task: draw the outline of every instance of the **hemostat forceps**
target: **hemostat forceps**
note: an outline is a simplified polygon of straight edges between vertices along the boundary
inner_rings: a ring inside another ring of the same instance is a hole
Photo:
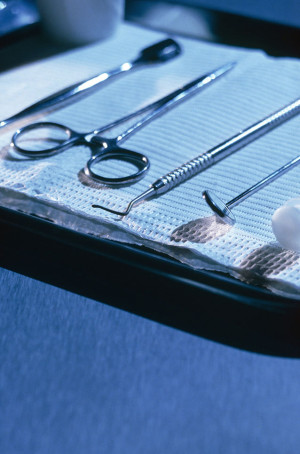
[[[93,208],[99,208],[120,216],[126,216],[131,210],[138,203],[151,197],[160,195],[170,190],[228,156],[232,153],[240,149],[248,144],[296,115],[300,113],[300,98],[271,115],[258,122],[210,150],[193,159],[160,178],[153,183],[150,188],[132,200],[124,211],[117,211],[94,203]]]
[[[96,181],[109,186],[115,186],[134,183],[144,176],[145,172],[149,169],[149,159],[143,154],[120,147],[119,144],[123,142],[140,129],[151,121],[168,111],[186,98],[196,94],[198,91],[211,83],[233,68],[236,63],[229,63],[187,84],[183,87],[162,98],[154,103],[120,120],[88,133],[79,133],[63,125],[57,123],[43,122],[30,124],[22,128],[15,133],[12,139],[12,144],[15,148],[17,152],[28,157],[46,157],[79,144],[83,144],[90,147],[93,154],[84,167],[84,173],[89,177]],[[112,160],[110,159],[128,162],[134,165],[138,170],[134,173],[129,175],[116,178],[104,176],[98,173],[96,165],[103,161]],[[133,125],[113,139],[107,139],[101,136],[100,134],[118,124],[122,123],[132,117],[149,110],[154,109]],[[49,148],[45,148],[45,140],[49,143],[54,144]]]

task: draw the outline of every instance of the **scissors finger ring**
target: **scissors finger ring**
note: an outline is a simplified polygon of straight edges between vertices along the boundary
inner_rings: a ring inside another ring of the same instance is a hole
[[[229,63],[215,70],[196,79],[166,96],[134,113],[129,115],[99,129],[88,133],[79,133],[59,123],[43,122],[28,125],[17,131],[12,138],[12,144],[17,152],[28,157],[34,157],[39,158],[48,156],[80,144],[88,145],[93,150],[97,150],[87,163],[84,169],[85,174],[92,179],[109,186],[115,186],[134,183],[142,178],[148,170],[150,166],[148,158],[142,154],[118,146],[140,129],[185,99],[194,95],[201,89],[209,85],[234,67],[236,63]],[[134,173],[120,177],[105,177],[97,171],[99,163],[112,159],[133,164],[138,170]],[[109,129],[149,110],[145,116],[116,137],[112,139],[106,139],[100,135]]]

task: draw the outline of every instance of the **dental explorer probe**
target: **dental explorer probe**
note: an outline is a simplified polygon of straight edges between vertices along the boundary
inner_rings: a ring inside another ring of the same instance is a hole
[[[160,178],[153,183],[150,188],[129,202],[127,207],[123,212],[115,210],[96,204],[91,205],[95,208],[99,208],[109,212],[120,216],[124,216],[128,215],[132,208],[140,202],[148,199],[153,196],[158,196],[165,193],[199,173],[215,164],[221,160],[255,140],[286,121],[300,113],[300,97],[288,105],[242,131],[208,151],[191,160],[165,175]]]

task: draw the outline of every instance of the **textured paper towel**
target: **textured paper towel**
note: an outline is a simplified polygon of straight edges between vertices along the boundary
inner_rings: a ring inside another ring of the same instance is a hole
[[[203,189],[214,189],[227,201],[299,154],[299,132],[300,118],[296,117],[192,179],[163,195],[138,205],[128,216],[122,219],[91,207],[95,202],[121,211],[132,198],[145,190],[159,177],[213,147],[299,97],[300,79],[300,61],[292,58],[273,58],[260,51],[224,46],[178,37],[184,51],[182,56],[168,63],[138,71],[117,80],[83,100],[49,115],[41,115],[35,119],[55,120],[79,131],[90,131],[151,102],[205,73],[231,61],[238,61],[236,68],[217,82],[147,126],[127,141],[125,147],[145,153],[150,158],[151,168],[146,177],[134,186],[114,190],[86,181],[81,171],[91,152],[85,147],[76,147],[46,159],[28,160],[11,154],[8,145],[16,125],[1,131],[0,188],[2,204],[53,219],[57,223],[85,232],[121,241],[145,245],[168,254],[194,267],[226,271],[248,282],[263,284],[276,291],[300,297],[300,259],[297,254],[281,249],[272,233],[271,218],[274,211],[288,199],[300,194],[300,169],[296,168],[245,201],[233,210],[238,221],[232,229],[215,220],[201,196]],[[58,89],[87,77],[112,68],[135,56],[139,49],[166,37],[161,33],[155,32],[124,23],[116,35],[106,42],[91,45],[1,74],[1,115],[5,118]]]

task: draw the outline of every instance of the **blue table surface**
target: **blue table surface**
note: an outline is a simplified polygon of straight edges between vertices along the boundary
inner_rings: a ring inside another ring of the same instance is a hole
[[[298,453],[300,442],[300,360],[263,355],[244,351],[195,336],[160,324],[1,268],[0,273],[0,303],[1,307],[0,328],[0,453],[5,454],[28,454],[161,453],[265,453]]]

